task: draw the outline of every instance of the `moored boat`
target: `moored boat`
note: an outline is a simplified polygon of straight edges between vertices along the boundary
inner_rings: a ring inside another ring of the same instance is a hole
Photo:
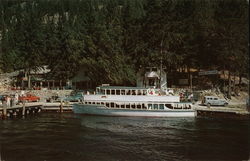
[[[81,114],[99,115],[112,116],[127,116],[150,117],[195,117],[195,111],[192,107],[192,103],[181,103],[179,96],[172,96],[164,95],[160,90],[151,88],[131,87],[106,86],[100,86],[102,87],[97,87],[96,94],[84,95],[82,102],[77,104],[73,104],[73,109],[74,113]]]

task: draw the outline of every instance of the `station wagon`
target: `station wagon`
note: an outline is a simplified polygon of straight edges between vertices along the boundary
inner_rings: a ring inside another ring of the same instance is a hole
[[[204,96],[202,100],[202,104],[204,105],[208,105],[211,106],[209,105],[220,106],[227,106],[228,104],[228,103],[225,99],[221,99],[215,96]]]

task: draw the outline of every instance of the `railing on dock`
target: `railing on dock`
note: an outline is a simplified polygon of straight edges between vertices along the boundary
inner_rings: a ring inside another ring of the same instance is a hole
[[[3,119],[12,117],[25,116],[29,114],[32,114],[41,112],[41,111],[43,104],[41,103],[23,103],[16,105],[9,107],[8,108],[5,104],[2,106],[0,106],[0,118],[4,118]]]

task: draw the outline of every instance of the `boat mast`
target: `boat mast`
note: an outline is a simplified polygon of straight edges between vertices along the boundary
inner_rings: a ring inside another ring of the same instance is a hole
[[[160,57],[160,76],[159,83],[159,87],[161,90],[161,85],[162,71],[162,58],[163,48],[162,50],[163,43],[164,33],[161,41],[161,45],[159,46],[161,46]]]

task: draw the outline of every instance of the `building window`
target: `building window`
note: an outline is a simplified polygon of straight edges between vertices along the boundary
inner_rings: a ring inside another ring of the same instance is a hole
[[[111,94],[114,95],[115,95],[115,90],[111,90]]]
[[[111,105],[112,109],[114,107],[114,103],[112,101]]]
[[[116,90],[116,95],[120,95],[120,90]]]
[[[126,104],[126,108],[130,108],[130,104]]]
[[[155,68],[152,68],[152,71],[157,72],[157,68],[153,67]]]
[[[109,94],[110,96],[110,90],[106,90],[108,96]]]
[[[154,109],[158,109],[158,104],[154,104]]]

